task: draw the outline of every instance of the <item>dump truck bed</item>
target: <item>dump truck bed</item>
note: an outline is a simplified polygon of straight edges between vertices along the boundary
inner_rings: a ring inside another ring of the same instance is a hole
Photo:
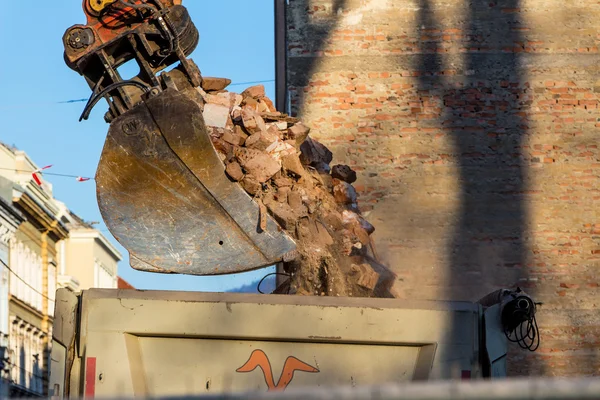
[[[342,385],[359,386],[418,380],[479,377],[482,309],[479,305],[466,302],[430,302],[389,299],[341,298],[302,296],[92,289],[77,295],[62,288],[57,295],[52,355],[51,390],[56,395],[99,397],[126,396],[164,396],[210,394],[229,392],[280,390],[293,387]]]

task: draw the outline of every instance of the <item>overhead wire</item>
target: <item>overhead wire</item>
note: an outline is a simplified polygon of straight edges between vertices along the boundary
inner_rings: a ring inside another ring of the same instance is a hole
[[[35,292],[41,295],[47,299],[51,301],[55,301],[55,299],[52,299],[43,293],[39,291],[28,283],[13,270],[11,268],[7,263],[0,259],[0,263],[2,263],[7,269],[10,273],[11,273],[18,279]]]
[[[95,180],[95,178],[78,175],[64,174],[58,173],[44,172],[41,174],[45,175],[62,177],[75,178],[80,178],[92,180]],[[13,171],[13,172],[26,173],[32,173],[36,171],[23,170],[21,170],[10,168],[6,168],[0,167],[0,170]]]
[[[88,102],[90,98],[82,98],[78,99],[75,99],[58,101],[54,101],[34,103],[24,103],[8,105],[0,105],[0,109],[16,108],[34,105],[39,105],[62,104],[68,104]],[[232,83],[227,86],[236,86],[275,82],[275,79],[270,79],[268,80],[262,80],[242,82]]]
[[[227,86],[235,86],[251,84],[266,83],[275,82],[275,79],[270,79],[272,80],[268,80],[254,81],[246,82],[232,83]]]

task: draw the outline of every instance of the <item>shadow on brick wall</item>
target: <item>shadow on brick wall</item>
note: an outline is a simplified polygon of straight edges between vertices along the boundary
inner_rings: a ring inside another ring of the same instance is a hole
[[[306,49],[313,55],[309,57],[303,57],[303,65],[295,67],[293,71],[288,69],[288,74],[293,74],[293,76],[288,76],[288,81],[293,82],[293,86],[300,88],[304,88],[308,86],[311,78],[315,71],[317,64],[321,59],[319,56],[315,56],[314,53],[324,51],[326,47],[326,42],[333,30],[337,27],[338,17],[345,7],[347,0],[333,0],[332,3],[331,13],[327,19],[312,19],[313,11],[309,8],[313,5],[307,1],[305,11],[292,18],[288,17],[288,30],[292,25],[294,29],[305,29],[304,37],[309,38],[306,43]],[[314,6],[319,8],[319,5]]]
[[[417,26],[420,31],[420,49],[415,68],[421,74],[418,80],[419,93],[436,99],[441,108],[439,119],[440,130],[450,136],[454,149],[453,157],[458,167],[460,194],[459,208],[452,237],[448,241],[449,278],[447,298],[475,301],[481,296],[499,288],[521,286],[527,291],[526,250],[525,244],[527,216],[525,201],[526,191],[526,171],[521,158],[522,142],[528,131],[526,112],[529,105],[528,88],[520,66],[519,45],[522,41],[519,26],[519,0],[470,1],[466,6],[465,20],[459,26],[460,54],[446,53],[442,43],[449,27],[440,27],[432,11],[430,0],[420,0],[419,20]],[[514,346],[511,350],[510,374],[544,373],[529,364],[529,357]],[[444,74],[449,68],[443,66],[450,61],[461,66],[453,77]]]

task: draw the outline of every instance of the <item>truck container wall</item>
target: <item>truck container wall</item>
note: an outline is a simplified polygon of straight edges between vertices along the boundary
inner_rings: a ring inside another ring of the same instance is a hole
[[[465,302],[430,302],[389,299],[339,298],[302,296],[93,289],[76,294],[62,288],[57,295],[52,357],[51,388],[55,396],[113,397],[194,395],[230,392],[284,390],[289,387],[312,387],[338,385],[359,386],[419,380],[481,378],[482,310],[481,305]]]

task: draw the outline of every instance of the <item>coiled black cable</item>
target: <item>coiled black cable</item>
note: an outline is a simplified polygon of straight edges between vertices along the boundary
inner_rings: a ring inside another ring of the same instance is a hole
[[[532,299],[526,296],[519,296],[506,304],[502,313],[502,317],[505,335],[510,342],[516,343],[522,348],[533,352],[539,347],[540,341],[539,330],[535,314],[536,310],[536,306]]]
[[[263,282],[266,278],[270,276],[275,275],[287,276],[287,277],[291,278],[291,275],[286,273],[283,273],[276,272],[267,274],[258,282],[257,287],[257,291],[261,294],[265,294],[265,293],[261,291],[260,287]]]

